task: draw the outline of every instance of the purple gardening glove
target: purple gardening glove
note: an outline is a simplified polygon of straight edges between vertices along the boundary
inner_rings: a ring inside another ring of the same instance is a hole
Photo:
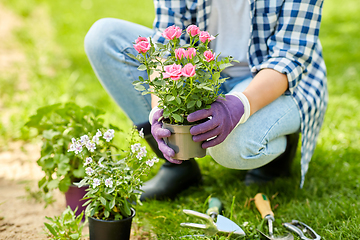
[[[230,133],[236,126],[240,120],[244,113],[244,106],[242,102],[238,97],[231,95],[226,95],[225,98],[219,98],[212,104],[210,109],[202,109],[188,115],[187,119],[189,122],[193,122],[201,120],[206,119],[211,116],[212,118],[203,123],[193,126],[190,130],[190,132],[193,136],[193,140],[196,142],[206,141],[202,144],[202,148],[212,147],[224,141]],[[205,140],[212,138],[211,140],[207,141]]]
[[[156,111],[153,115],[152,119],[151,132],[158,145],[159,150],[163,153],[163,155],[169,162],[177,164],[181,164],[183,162],[180,160],[176,160],[172,158],[175,154],[175,151],[167,145],[163,139],[163,138],[168,137],[170,137],[171,133],[170,130],[162,128],[162,122],[157,120],[163,116],[163,110],[161,109]]]

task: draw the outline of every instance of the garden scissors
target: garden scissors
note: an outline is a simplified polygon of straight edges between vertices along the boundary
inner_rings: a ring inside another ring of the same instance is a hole
[[[288,223],[283,223],[283,226],[289,230],[299,235],[300,239],[305,240],[320,240],[321,238],[313,229],[304,223],[300,222],[296,220],[292,220],[292,222]],[[310,238],[306,237],[305,234],[307,234],[312,237]]]

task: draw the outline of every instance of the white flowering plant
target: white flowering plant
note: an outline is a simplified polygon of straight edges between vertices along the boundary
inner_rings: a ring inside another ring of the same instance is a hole
[[[137,70],[146,71],[149,77],[156,71],[158,76],[153,79],[145,79],[140,76],[138,81],[133,82],[135,88],[145,94],[153,94],[159,98],[158,107],[163,110],[163,116],[168,119],[171,124],[187,124],[186,117],[191,113],[201,109],[209,109],[211,104],[220,97],[224,97],[219,90],[221,85],[226,79],[221,77],[220,74],[225,68],[232,66],[231,62],[239,62],[230,57],[226,57],[220,58],[213,50],[209,48],[209,43],[215,39],[216,37],[205,31],[201,31],[196,25],[189,25],[185,31],[176,26],[170,26],[162,32],[162,36],[167,40],[166,44],[158,43],[154,44],[151,38],[139,37],[135,40],[134,48],[139,54],[136,56],[128,54],[131,58],[135,59],[141,63]],[[190,39],[188,44],[180,45],[180,39],[185,33]]]
[[[150,159],[147,155],[146,147],[139,143],[140,138],[143,138],[143,132],[133,128],[130,135],[130,139],[124,149],[119,149],[111,143],[115,135],[115,131],[111,129],[104,131],[97,130],[93,135],[84,135],[77,139],[73,139],[69,151],[73,151],[77,155],[84,159],[85,175],[84,179],[74,185],[80,186],[89,185],[84,199],[89,200],[83,205],[87,205],[86,210],[86,215],[95,218],[105,220],[119,220],[131,216],[131,207],[141,202],[139,200],[141,192],[140,188],[143,182],[140,178],[149,172],[154,163],[160,161],[155,157]]]
[[[73,136],[81,136],[99,129],[105,129],[110,128],[118,130],[117,126],[105,124],[104,119],[100,116],[106,114],[103,110],[89,106],[82,107],[71,101],[66,103],[59,103],[38,108],[36,114],[29,117],[29,121],[24,126],[36,130],[35,136],[41,137],[42,146],[41,148],[40,157],[37,162],[45,175],[38,183],[39,191],[46,203],[46,206],[54,202],[53,194],[53,190],[58,189],[63,193],[67,192],[70,186],[75,182],[79,182],[85,175],[85,169],[83,165],[83,160],[72,152],[67,151]]]

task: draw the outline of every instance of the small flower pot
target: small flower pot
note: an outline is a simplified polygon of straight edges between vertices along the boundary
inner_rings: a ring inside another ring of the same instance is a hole
[[[179,160],[188,160],[195,157],[199,157],[200,158],[206,156],[206,149],[201,148],[202,142],[195,142],[192,140],[192,136],[190,132],[190,128],[194,125],[183,125],[169,124],[163,121],[163,128],[170,130],[172,134],[170,137],[164,139],[166,144],[170,147],[175,151],[175,156],[172,158]]]
[[[76,216],[80,215],[82,211],[85,211],[86,207],[87,206],[81,206],[87,201],[85,200],[81,200],[84,196],[86,194],[86,190],[88,187],[89,186],[84,186],[80,188],[74,185],[71,185],[68,190],[65,194],[66,202],[67,206],[71,206],[69,207],[74,211],[77,207],[77,211],[75,214]],[[85,213],[82,220],[83,222],[85,219]]]
[[[111,221],[97,219],[92,217],[88,217],[89,224],[90,240],[129,240],[131,231],[132,219],[133,219],[135,215],[135,211],[132,207],[131,209],[132,215],[129,217],[121,220],[117,220]]]

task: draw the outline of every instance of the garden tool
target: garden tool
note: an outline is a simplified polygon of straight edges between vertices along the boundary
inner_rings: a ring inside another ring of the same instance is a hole
[[[292,220],[292,222],[288,223],[283,223],[283,226],[289,230],[299,235],[300,239],[305,240],[320,240],[321,238],[312,228],[305,224],[296,220]],[[306,237],[305,234],[307,234],[312,237],[310,238]]]
[[[216,198],[211,198],[209,201],[209,207],[205,214],[196,211],[184,209],[183,212],[186,214],[199,218],[205,222],[205,224],[193,223],[181,223],[180,225],[183,227],[187,227],[196,229],[200,229],[205,231],[205,235],[214,235],[218,233],[231,234],[238,236],[246,236],[245,232],[235,223],[229,219],[219,214],[222,207],[221,201]],[[216,223],[214,222],[216,219]]]
[[[270,202],[266,195],[261,193],[257,193],[255,197],[255,204],[263,219],[265,219],[268,223],[269,235],[264,234],[264,233],[257,229],[262,235],[268,239],[273,240],[293,240],[294,238],[292,234],[288,233],[287,235],[281,236],[274,236],[273,231],[273,222],[275,221],[274,214],[271,209]]]

